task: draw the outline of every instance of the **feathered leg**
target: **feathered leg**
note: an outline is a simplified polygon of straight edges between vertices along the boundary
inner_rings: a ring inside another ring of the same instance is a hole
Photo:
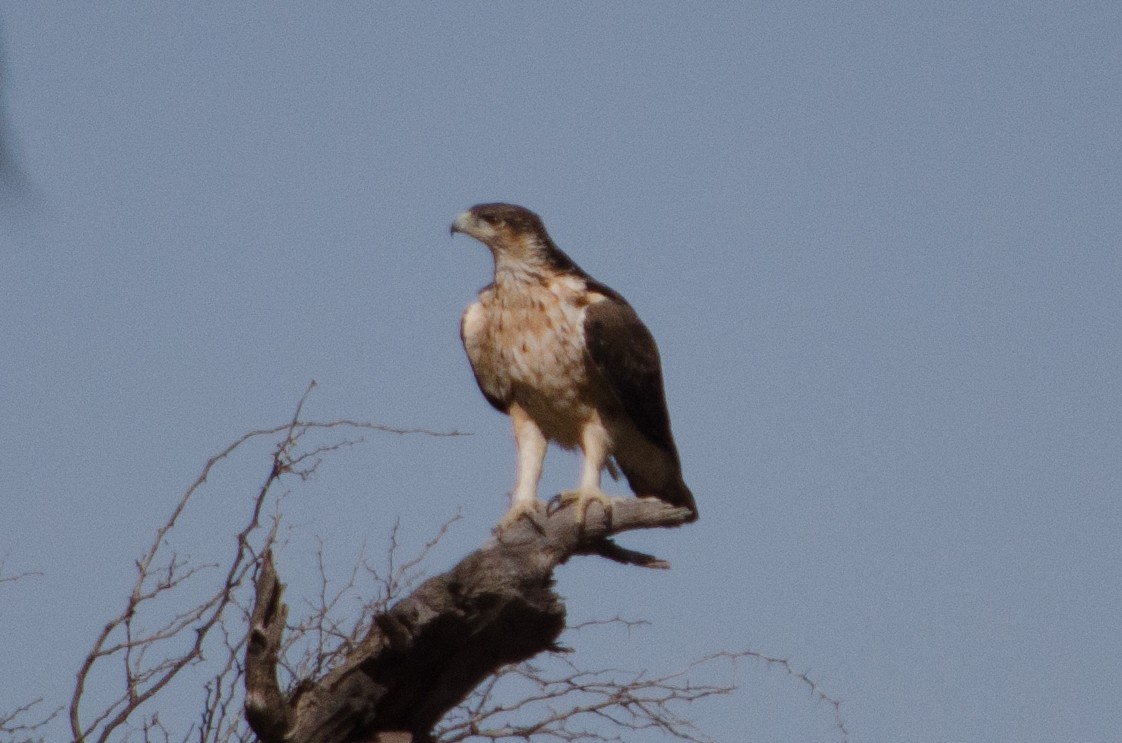
[[[511,496],[511,506],[498,525],[500,529],[510,525],[520,518],[532,514],[537,508],[537,491],[547,447],[547,440],[538,426],[518,404],[513,404],[509,411],[512,423],[517,453],[516,481]]]
[[[584,525],[588,507],[593,502],[598,502],[610,519],[611,513],[611,499],[600,489],[601,475],[609,460],[611,441],[607,431],[598,418],[585,425],[582,430],[580,446],[584,455],[580,483],[578,489],[561,493],[560,500],[563,504],[575,503],[578,509],[577,516],[578,523]]]

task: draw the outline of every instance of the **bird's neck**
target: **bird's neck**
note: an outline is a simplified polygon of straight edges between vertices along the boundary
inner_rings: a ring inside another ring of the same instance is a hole
[[[508,286],[515,287],[530,284],[541,284],[556,272],[549,261],[536,252],[529,251],[523,254],[515,256],[503,253],[494,253],[494,284],[499,287]]]
[[[517,242],[503,245],[501,249],[491,248],[495,266],[494,273],[495,285],[500,287],[506,285],[514,287],[537,283],[546,283],[558,275],[573,275],[587,280],[588,276],[563,252],[548,238],[548,237],[527,235]]]

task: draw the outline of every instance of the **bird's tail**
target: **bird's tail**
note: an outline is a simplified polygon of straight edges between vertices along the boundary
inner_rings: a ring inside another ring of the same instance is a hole
[[[626,477],[633,492],[640,497],[655,497],[672,506],[686,508],[692,513],[684,523],[689,523],[698,520],[698,512],[694,496],[682,478],[678,467],[676,454],[672,451],[667,455],[656,452],[659,456],[638,460],[634,457],[626,461],[621,461],[618,451],[614,458],[616,464]],[[637,466],[636,461],[641,461],[644,466]]]
[[[691,511],[691,515],[686,522],[692,522],[697,520],[699,516],[694,496],[683,480],[679,477],[668,486],[655,493],[655,496],[673,506],[687,508]]]

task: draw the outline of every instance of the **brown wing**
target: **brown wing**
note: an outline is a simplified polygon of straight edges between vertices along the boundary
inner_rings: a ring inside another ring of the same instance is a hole
[[[673,505],[689,508],[697,519],[697,508],[693,495],[682,479],[679,458],[672,436],[663,385],[660,358],[654,338],[626,301],[611,291],[601,291],[609,298],[586,309],[584,328],[586,346],[590,359],[618,401],[642,441],[635,441],[630,433],[616,440],[615,459],[636,494],[655,496]]]
[[[632,308],[622,298],[610,297],[605,301],[590,305],[586,311],[584,325],[585,341],[589,356],[641,435],[657,447],[677,457],[671,432],[663,385],[660,358],[654,338]]]

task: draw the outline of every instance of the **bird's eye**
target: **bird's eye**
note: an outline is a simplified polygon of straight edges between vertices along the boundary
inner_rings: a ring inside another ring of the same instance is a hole
[[[480,215],[480,219],[489,225],[493,226],[499,223],[500,219],[494,215],[488,214]]]

